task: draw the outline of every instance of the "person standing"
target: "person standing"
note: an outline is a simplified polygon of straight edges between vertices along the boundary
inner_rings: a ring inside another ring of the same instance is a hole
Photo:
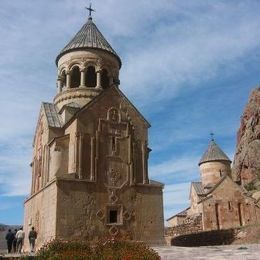
[[[23,241],[24,241],[25,234],[22,227],[21,227],[17,233],[16,232],[17,244],[17,250],[20,254],[21,253],[23,245]]]
[[[34,229],[34,227],[32,227],[30,232],[29,233],[29,237],[28,235],[30,246],[31,252],[34,252],[35,245],[35,241],[37,238],[37,233]]]
[[[12,229],[9,229],[7,234],[6,234],[5,238],[7,242],[8,253],[11,253],[12,248],[12,244],[15,236],[14,235],[11,230]]]
[[[13,253],[16,253],[17,247],[16,248],[17,243],[16,232],[17,234],[17,229],[15,229],[14,232],[14,238],[12,246],[13,250]]]

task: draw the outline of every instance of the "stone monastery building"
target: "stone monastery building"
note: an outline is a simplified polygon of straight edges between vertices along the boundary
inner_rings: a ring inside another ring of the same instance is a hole
[[[173,226],[187,225],[187,230],[193,230],[192,224],[200,222],[201,226],[201,230],[208,230],[227,229],[250,224],[255,224],[260,222],[260,209],[255,200],[247,195],[247,191],[232,180],[231,175],[231,161],[227,156],[220,148],[212,138],[206,151],[199,162],[201,181],[191,183],[189,200],[190,198],[190,207],[172,217],[167,220],[170,225]]]
[[[26,236],[32,226],[38,231],[37,248],[53,238],[70,239],[85,239],[89,241],[94,241],[106,237],[119,235],[126,238],[151,243],[163,243],[164,224],[163,217],[163,199],[162,194],[163,184],[149,179],[148,170],[148,159],[150,150],[148,146],[148,129],[150,125],[142,115],[119,89],[119,72],[121,65],[121,59],[103,36],[89,16],[87,21],[76,35],[62,50],[56,58],[58,70],[57,88],[58,92],[52,103],[42,103],[33,143],[32,177],[31,194],[25,202],[24,227]],[[29,248],[28,242],[25,238],[25,249]]]

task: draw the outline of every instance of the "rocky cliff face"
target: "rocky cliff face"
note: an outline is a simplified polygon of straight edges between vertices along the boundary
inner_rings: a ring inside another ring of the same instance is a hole
[[[245,108],[244,112],[241,118],[241,124],[237,134],[237,145],[234,160],[232,172],[234,180],[239,182],[248,189],[255,190],[260,190],[260,86],[251,93],[248,103]]]

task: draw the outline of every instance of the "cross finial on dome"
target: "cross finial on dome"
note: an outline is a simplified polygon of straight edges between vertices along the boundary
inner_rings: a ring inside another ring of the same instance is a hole
[[[212,132],[210,133],[211,137],[211,141],[215,141],[214,138],[214,133]]]
[[[92,4],[90,3],[89,7],[85,7],[89,12],[89,19],[92,19],[91,13],[96,11],[93,9],[92,8]]]

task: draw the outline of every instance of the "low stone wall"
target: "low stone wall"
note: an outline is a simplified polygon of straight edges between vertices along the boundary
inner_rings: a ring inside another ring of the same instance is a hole
[[[191,219],[187,219],[184,224],[178,225],[179,226],[170,227],[166,228],[165,232],[165,236],[168,237],[175,237],[181,235],[195,233],[202,231],[202,219],[201,215],[199,215],[195,217],[197,218]]]
[[[188,224],[184,224],[182,225],[178,225],[180,226],[166,228],[166,234],[164,235],[174,237],[186,234],[197,233],[203,230],[200,224],[191,224],[193,225]]]
[[[201,246],[224,245],[227,245],[232,243],[235,239],[236,233],[234,229],[229,229],[227,230],[220,230],[206,231],[197,233],[182,235],[175,237],[172,238],[170,244],[173,246],[194,247]]]
[[[168,245],[171,245],[172,238],[178,236],[188,234],[197,233],[201,231],[202,231],[202,217],[201,215],[197,215],[197,216],[190,218],[188,217],[183,224],[177,226],[165,228],[165,240]]]

